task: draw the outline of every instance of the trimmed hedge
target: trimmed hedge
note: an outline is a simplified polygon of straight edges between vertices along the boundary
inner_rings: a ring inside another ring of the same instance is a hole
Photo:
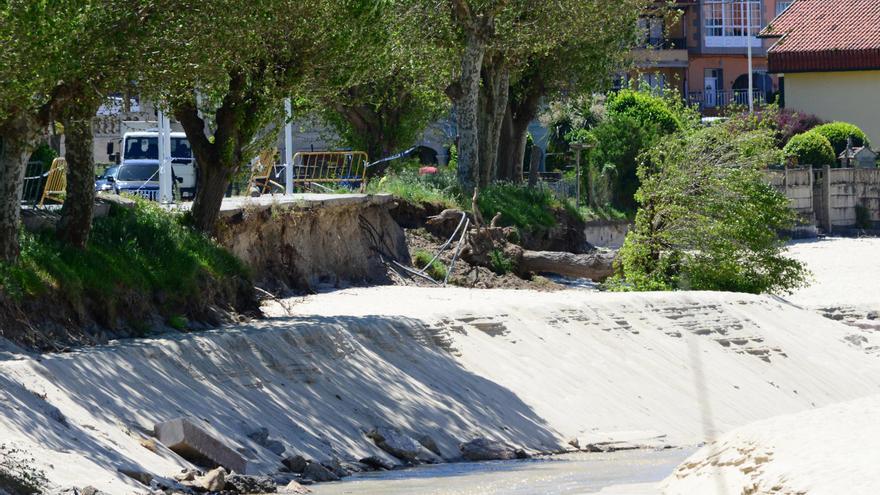
[[[869,145],[868,139],[865,133],[858,127],[853,124],[842,122],[834,122],[826,124],[820,125],[812,129],[811,131],[819,134],[828,139],[834,151],[836,158],[845,151],[847,144],[847,139],[852,138],[852,147],[860,147]]]
[[[813,131],[811,131],[797,135],[791,138],[784,148],[783,152],[786,158],[795,157],[799,165],[810,165],[814,167],[822,167],[826,165],[835,165],[836,161],[836,155],[830,141],[824,136]]]

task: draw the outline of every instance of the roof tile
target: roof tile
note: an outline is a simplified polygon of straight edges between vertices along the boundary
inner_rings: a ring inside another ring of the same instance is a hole
[[[767,37],[779,37],[779,41],[768,51],[770,72],[788,72],[834,70],[880,69],[880,0],[796,0],[785,12],[774,20],[760,35]]]

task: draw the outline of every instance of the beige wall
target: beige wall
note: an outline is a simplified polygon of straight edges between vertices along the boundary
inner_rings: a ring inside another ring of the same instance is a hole
[[[874,148],[880,147],[880,71],[854,71],[850,72],[794,73],[785,74],[785,103],[787,108],[814,114],[825,120],[835,120],[851,122],[864,130],[868,135]]]

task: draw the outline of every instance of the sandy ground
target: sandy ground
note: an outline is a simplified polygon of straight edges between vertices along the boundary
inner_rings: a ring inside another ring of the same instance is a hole
[[[799,241],[792,243],[788,250],[790,256],[805,263],[813,273],[814,279],[812,285],[785,297],[794,303],[804,307],[815,308],[851,307],[867,311],[880,311],[880,238],[828,238]]]
[[[716,494],[721,495],[757,494],[872,495],[880,490],[880,395],[762,421],[735,430],[706,446],[684,462],[661,486],[665,495]]]

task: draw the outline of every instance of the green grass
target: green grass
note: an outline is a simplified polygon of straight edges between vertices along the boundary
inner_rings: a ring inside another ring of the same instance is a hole
[[[417,169],[409,168],[390,172],[386,176],[368,183],[367,192],[372,193],[387,193],[399,198],[415,203],[429,203],[438,204],[448,208],[458,208],[463,206],[462,199],[453,170],[442,169],[438,174],[432,175],[419,176]]]
[[[447,270],[445,266],[438,260],[431,261],[434,256],[430,253],[424,250],[417,250],[412,254],[414,266],[418,269],[423,269],[427,266],[426,273],[435,280],[442,281],[446,278]]]
[[[566,203],[560,201],[549,191],[538,189],[532,189],[525,186],[509,183],[496,183],[481,191],[478,200],[478,206],[487,223],[497,212],[501,212],[501,224],[515,226],[522,229],[531,230],[538,228],[550,228],[556,225],[556,218],[553,211],[562,208],[566,208]]]
[[[631,213],[619,210],[610,205],[604,205],[606,206],[594,207],[587,207],[583,206],[578,209],[581,216],[585,221],[602,220],[630,220],[634,219],[635,213]]]
[[[151,203],[140,201],[132,208],[113,206],[108,216],[95,220],[89,242],[85,250],[74,249],[58,241],[52,231],[33,233],[23,231],[21,237],[21,258],[16,264],[0,264],[0,290],[15,299],[38,296],[56,291],[75,304],[89,300],[111,310],[124,310],[125,298],[137,294],[147,299],[157,299],[168,308],[184,307],[188,298],[199,297],[199,289],[204,287],[210,279],[223,279],[229,277],[249,277],[241,261],[209,239],[186,226],[181,215],[170,213]]]

